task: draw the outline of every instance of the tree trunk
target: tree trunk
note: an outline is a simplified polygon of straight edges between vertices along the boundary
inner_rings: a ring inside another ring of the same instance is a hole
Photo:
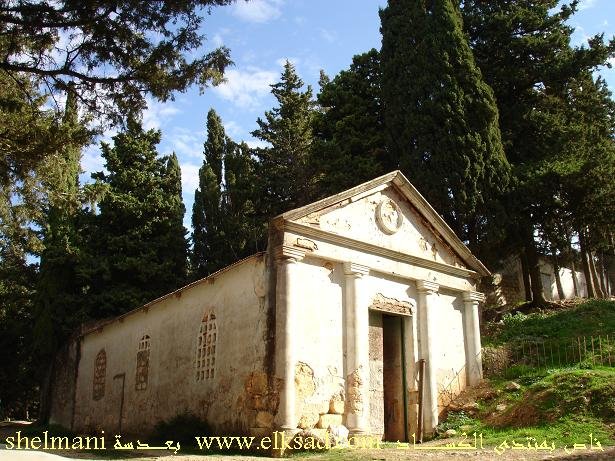
[[[605,256],[603,251],[601,251],[599,256],[597,268],[599,272],[599,276],[600,284],[602,292],[604,298],[609,298],[607,273],[605,263]]]
[[[532,302],[531,284],[530,279],[530,273],[525,248],[520,253],[521,268],[522,272],[522,277],[523,285],[525,293],[525,302]]]
[[[560,276],[560,268],[558,262],[557,256],[553,253],[553,264],[554,272],[556,283],[558,295],[559,300],[563,300],[565,299],[565,295],[563,289]]]
[[[601,286],[599,274],[596,267],[594,254],[590,251],[588,254],[589,266],[594,282],[594,286],[595,294],[597,298],[604,298],[604,294]]]
[[[544,289],[541,276],[539,257],[533,237],[530,233],[526,239],[526,245],[525,247],[531,282],[532,304],[535,305],[542,305],[548,303],[544,295]]]
[[[575,298],[580,296],[580,292],[578,284],[577,275],[576,265],[574,261],[574,255],[572,255],[571,261],[571,265],[572,277],[574,294]]]
[[[585,276],[587,291],[587,298],[594,298],[595,296],[594,282],[590,268],[585,233],[581,230],[579,233],[579,238],[582,268]]]

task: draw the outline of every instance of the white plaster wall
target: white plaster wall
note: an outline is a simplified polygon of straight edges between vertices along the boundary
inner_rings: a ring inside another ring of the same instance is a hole
[[[335,395],[344,392],[344,328],[345,322],[342,299],[344,276],[342,264],[328,262],[314,258],[307,258],[300,262],[297,272],[300,281],[292,285],[299,291],[295,298],[300,304],[296,306],[298,330],[294,333],[297,346],[297,361],[307,364],[313,372],[313,388],[303,382],[299,390],[297,417],[306,416],[309,420],[308,425],[316,424],[319,414],[328,413],[330,399]]]
[[[125,390],[122,431],[130,433],[149,432],[158,421],[169,419],[186,411],[205,419],[221,430],[245,430],[255,424],[256,409],[251,407],[245,390],[253,374],[265,374],[265,357],[267,273],[263,255],[256,255],[206,281],[197,283],[151,305],[147,309],[135,312],[83,337],[76,393],[75,430],[117,430],[120,410],[121,380],[113,377],[125,372]],[[218,332],[216,350],[215,379],[196,381],[195,357],[200,324],[205,312],[215,312]],[[136,353],[139,341],[143,335],[150,335],[149,381],[146,390],[135,390]],[[92,399],[95,356],[103,347],[106,352],[107,362],[104,397],[98,401]]]
[[[433,324],[434,338],[432,342],[433,352],[432,359],[435,365],[440,407],[449,403],[450,398],[466,387],[466,359],[463,316],[464,312],[464,304],[460,293],[440,289],[438,300],[431,318]]]
[[[547,299],[555,300],[559,299],[555,277],[555,273],[553,265],[545,261],[541,261],[541,273],[549,275],[550,284],[544,283],[544,292]],[[559,270],[560,278],[565,299],[569,299],[575,297],[574,290],[574,283],[572,277],[572,270],[567,268],[560,268]],[[587,297],[587,288],[584,273],[577,271],[576,274],[576,279],[578,284],[580,297]]]
[[[303,382],[298,388],[297,416],[317,421],[314,412],[326,412],[327,404],[332,396],[340,391],[345,392],[345,377],[348,373],[345,369],[345,316],[343,299],[345,278],[342,264],[329,262],[318,258],[308,257],[298,264],[297,273],[301,283],[293,285],[300,291],[297,297],[300,327],[294,338],[297,344],[297,360],[308,365],[314,373],[314,392],[308,395],[304,394],[306,387]],[[416,306],[416,284],[412,281],[372,271],[369,275],[362,278],[359,282],[362,286],[361,291],[370,303],[377,294]],[[379,413],[371,419],[372,430],[382,434],[383,421],[375,420],[382,416],[382,376],[375,376],[382,373],[382,357],[378,360],[370,362],[370,398],[379,400],[366,402],[370,409]],[[416,347],[413,343],[409,349],[413,356],[407,357],[408,367],[412,369],[416,359]],[[416,316],[413,316],[413,332],[406,332],[406,340],[414,343],[416,336]],[[412,380],[408,380],[408,390],[414,390],[417,384]],[[372,323],[370,327],[370,333],[379,326]],[[370,317],[381,319],[380,312]],[[413,370],[409,370],[409,375],[414,376]],[[367,336],[364,341],[370,342]]]

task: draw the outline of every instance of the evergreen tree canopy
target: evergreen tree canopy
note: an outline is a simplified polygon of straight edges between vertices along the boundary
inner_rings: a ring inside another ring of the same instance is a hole
[[[201,278],[222,267],[225,256],[225,235],[223,223],[224,213],[222,207],[223,171],[223,161],[228,150],[232,148],[232,141],[227,137],[221,119],[212,108],[207,114],[207,139],[204,145],[204,161],[199,170],[199,186],[195,193],[192,218],[193,232],[192,236],[193,248],[191,255],[191,270],[194,278]]]
[[[199,172],[199,186],[196,190],[192,218],[193,225],[191,263],[192,278],[196,279],[204,277],[228,265],[261,249],[266,231],[257,217],[254,202],[256,193],[255,186],[256,179],[254,169],[255,163],[251,156],[251,151],[245,143],[238,145],[226,136],[222,121],[213,109],[208,112],[207,121],[207,139],[204,145],[204,160]]]
[[[462,10],[465,26],[477,62],[495,93],[501,116],[500,125],[507,156],[512,165],[514,181],[507,201],[508,221],[507,252],[519,252],[527,256],[534,302],[544,302],[537,247],[552,247],[556,241],[561,246],[561,239],[553,236],[560,229],[569,243],[569,226],[575,220],[586,214],[573,212],[565,190],[577,190],[576,197],[586,196],[600,181],[589,184],[583,181],[589,171],[597,171],[588,160],[595,156],[608,159],[594,147],[605,146],[603,135],[594,146],[589,141],[593,128],[583,121],[592,109],[579,98],[580,85],[587,90],[595,84],[589,75],[614,54],[615,42],[605,44],[602,34],[589,38],[589,47],[573,48],[570,43],[573,30],[567,23],[576,11],[578,1],[559,6],[558,0],[509,0],[498,2],[471,0],[463,2]],[[593,99],[597,107],[605,107],[606,100]],[[540,231],[543,240],[535,240],[535,231]],[[579,179],[578,188],[570,186]],[[569,253],[568,248],[560,248],[564,253]]]
[[[91,316],[97,318],[118,314],[139,306],[179,287],[185,282],[186,264],[186,232],[181,223],[184,209],[180,199],[181,190],[179,168],[176,157],[159,158],[155,147],[160,141],[160,132],[155,130],[144,131],[138,121],[130,119],[126,130],[113,137],[114,145],[102,143],[102,153],[108,173],[98,172],[92,177],[107,188],[106,193],[99,204],[100,214],[91,217],[84,231],[88,236],[86,266],[83,271],[89,286],[86,294]]]
[[[384,129],[381,98],[381,80],[379,52],[373,49],[368,52],[354,57],[350,69],[341,71],[332,81],[323,80],[317,99],[320,110],[315,118],[314,170],[318,171],[318,194],[324,196],[337,193],[385,173],[385,143],[383,133]]]
[[[192,60],[187,58],[188,53],[199,48],[205,39],[201,29],[204,17],[202,9],[229,4],[233,0],[157,0],[144,2],[135,0],[120,2],[108,0],[89,1],[61,0],[52,2],[29,1],[3,2],[0,8],[0,48],[3,58],[0,64],[0,71],[41,78],[52,92],[64,92],[69,81],[73,80],[82,107],[108,116],[117,121],[127,113],[138,114],[145,106],[145,94],[150,93],[155,99],[168,100],[176,90],[182,91],[195,82],[203,88],[211,82],[219,84],[224,70],[230,63],[228,50],[223,47]]]
[[[304,84],[297,74],[293,64],[286,60],[280,81],[272,85],[272,93],[278,102],[278,106],[266,112],[264,120],[257,118],[258,129],[252,132],[253,136],[267,143],[271,146],[256,149],[255,154],[258,160],[258,176],[261,180],[262,194],[259,207],[265,221],[283,212],[307,203],[313,194],[314,175],[310,169],[313,138],[312,126],[314,115],[314,104],[312,100],[312,91],[309,85],[306,90],[302,91]]]
[[[390,0],[387,7],[380,11],[383,40],[381,53],[382,75],[382,97],[387,150],[390,165],[401,169],[462,239],[467,240],[475,251],[485,232],[485,226],[496,211],[496,199],[507,186],[509,168],[504,155],[498,124],[498,112],[492,91],[483,80],[463,32],[460,13],[452,0]]]

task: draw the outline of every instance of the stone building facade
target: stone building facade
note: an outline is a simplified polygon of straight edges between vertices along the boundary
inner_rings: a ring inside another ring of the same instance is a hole
[[[77,431],[101,430],[140,433],[151,430],[157,422],[188,412],[208,422],[218,433],[263,435],[271,431],[344,425],[353,434],[372,434],[388,440],[409,440],[418,428],[419,400],[423,411],[422,427],[427,434],[433,431],[443,406],[464,387],[475,385],[482,377],[478,306],[484,296],[475,290],[480,277],[490,274],[400,172],[394,172],[344,192],[278,216],[271,223],[268,249],[119,317],[82,332],[58,359],[53,385],[51,421]],[[419,386],[419,367],[424,362],[425,370],[422,392]]]

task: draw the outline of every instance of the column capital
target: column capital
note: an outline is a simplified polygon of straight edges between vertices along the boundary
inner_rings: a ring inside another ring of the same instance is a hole
[[[416,282],[416,284],[418,292],[429,294],[437,293],[439,291],[439,287],[440,285],[438,283],[426,280],[420,280]]]
[[[480,302],[484,302],[485,300],[485,296],[483,293],[474,291],[468,291],[463,293],[463,299],[465,303],[468,303],[477,304]]]
[[[343,266],[344,268],[344,272],[346,275],[350,275],[361,276],[369,274],[369,267],[354,263],[350,262],[344,262]]]
[[[302,260],[305,256],[307,252],[288,245],[280,245],[275,249],[274,254],[276,260],[279,261],[297,262]]]

